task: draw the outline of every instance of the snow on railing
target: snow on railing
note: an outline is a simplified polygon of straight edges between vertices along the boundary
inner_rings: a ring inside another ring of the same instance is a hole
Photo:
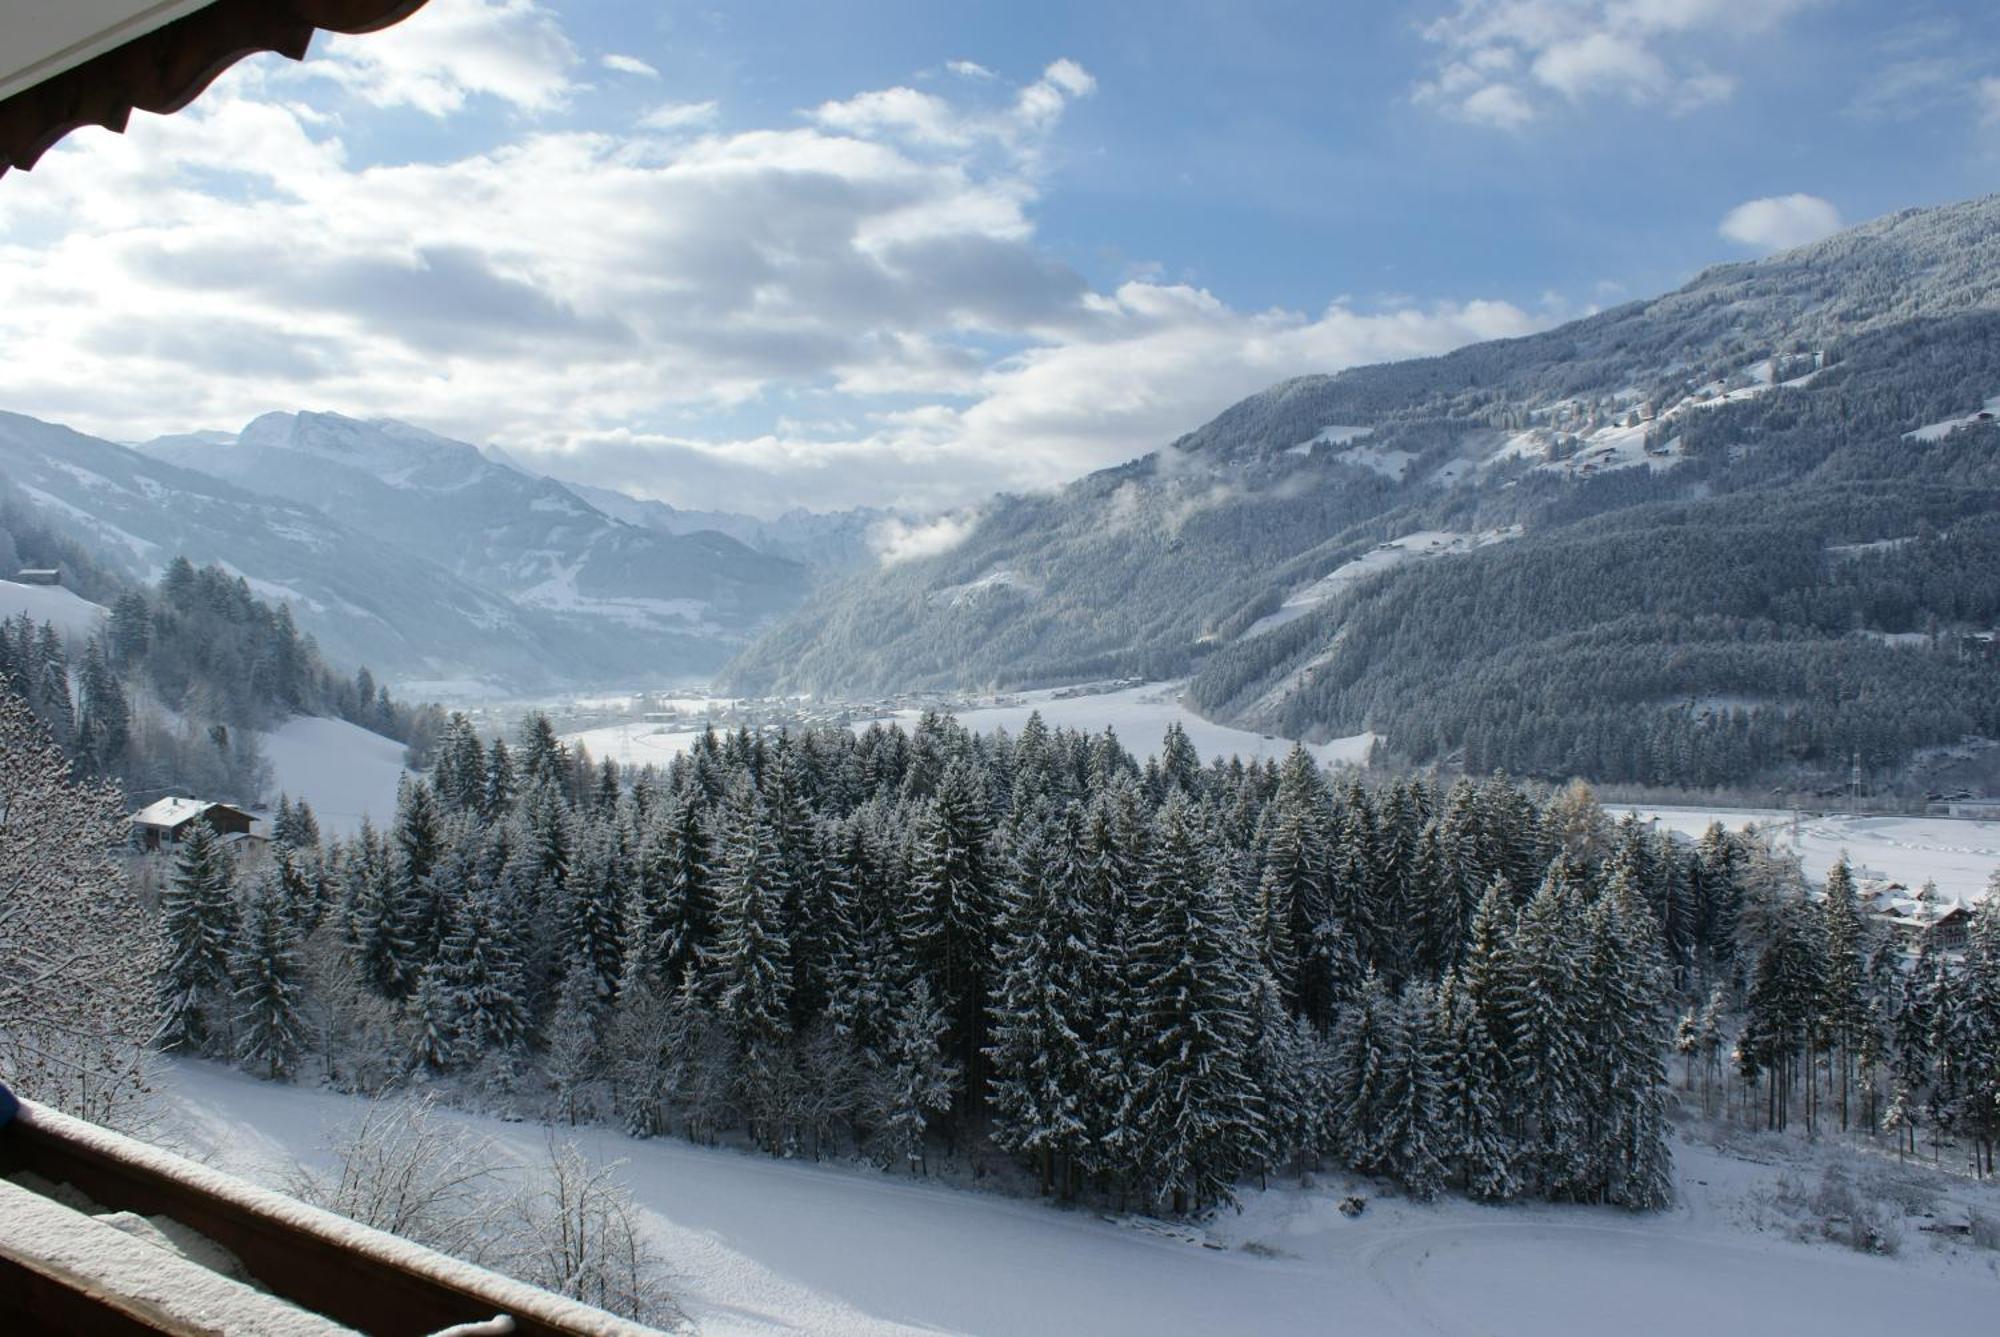
[[[234,1253],[263,1287],[305,1309],[381,1337],[422,1337],[443,1332],[519,1334],[523,1337],[648,1337],[656,1331],[436,1252],[24,1099],[19,1117],[0,1131],[0,1175],[29,1170],[48,1180],[68,1184],[107,1209],[170,1217]]]

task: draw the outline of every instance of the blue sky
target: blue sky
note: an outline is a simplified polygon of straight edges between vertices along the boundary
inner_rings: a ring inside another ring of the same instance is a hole
[[[1991,5],[1805,0],[1436,0],[1370,4],[990,3],[635,5],[599,0],[436,0],[402,26],[363,38],[322,40],[304,65],[257,57],[176,118],[138,118],[127,137],[85,130],[0,190],[0,334],[17,353],[0,370],[0,404],[122,439],[241,423],[274,407],[391,415],[486,443],[555,473],[684,504],[760,511],[881,501],[929,509],[972,505],[996,488],[1038,488],[1147,450],[1275,379],[1524,331],[1676,285],[1706,264],[1755,256],[1897,208],[1982,195],[2000,182],[2000,19]]]

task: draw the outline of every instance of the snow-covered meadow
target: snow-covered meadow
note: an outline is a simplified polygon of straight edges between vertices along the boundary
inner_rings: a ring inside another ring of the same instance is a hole
[[[2000,1306],[2000,1253],[1921,1227],[1976,1211],[2000,1216],[2000,1191],[1963,1182],[1928,1188],[1929,1172],[1862,1152],[1856,1170],[1893,1178],[1910,1205],[1898,1257],[1864,1255],[1832,1242],[1799,1242],[1805,1230],[1782,1209],[1788,1195],[1818,1182],[1830,1153],[1777,1138],[1746,1136],[1727,1153],[1686,1138],[1675,1143],[1679,1203],[1660,1215],[1549,1205],[1482,1206],[1448,1200],[1429,1206],[1380,1196],[1377,1186],[1327,1174],[1312,1188],[1287,1179],[1201,1226],[1102,1217],[857,1167],[786,1162],[663,1139],[641,1142],[599,1129],[568,1130],[596,1157],[625,1160],[622,1172],[675,1275],[675,1292],[704,1334],[1096,1333],[1129,1334],[1315,1332],[1563,1337],[1600,1333],[1727,1336],[1792,1330],[1827,1337],[1987,1330]],[[278,1179],[295,1159],[323,1159],[329,1131],[357,1117],[359,1101],[329,1092],[274,1085],[207,1063],[174,1062],[167,1085],[180,1135],[192,1150],[251,1178]],[[544,1130],[533,1125],[463,1117],[524,1163],[543,1153]],[[1339,1201],[1353,1190],[1370,1198],[1359,1218],[1341,1215]]]
[[[101,629],[109,615],[108,610],[102,606],[84,599],[66,587],[22,584],[14,581],[0,580],[0,620],[25,615],[38,626],[45,623],[52,624],[68,644],[74,646],[80,658],[81,647]]]
[[[2000,822],[1936,817],[1830,814],[1800,816],[1795,831],[1793,814],[1787,810],[1710,808],[1616,804],[1605,809],[1614,820],[1631,813],[1688,837],[1697,838],[1715,821],[1732,830],[1751,824],[1776,835],[1781,845],[1798,851],[1805,872],[1820,880],[1844,853],[1857,877],[1901,883],[1913,890],[1932,880],[1944,898],[1961,902],[1982,895],[2000,864]]]
[[[363,815],[384,826],[395,817],[398,784],[404,773],[402,744],[342,720],[319,717],[296,717],[260,735],[260,744],[271,771],[271,795],[282,793],[309,801],[324,837],[350,837],[358,831]]]

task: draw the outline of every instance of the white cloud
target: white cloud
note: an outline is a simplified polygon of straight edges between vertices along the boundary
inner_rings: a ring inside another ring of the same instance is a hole
[[[581,58],[553,15],[532,0],[434,0],[392,30],[350,38],[332,35],[322,51],[300,68],[302,76],[332,79],[375,106],[409,106],[438,117],[458,110],[471,95],[491,95],[526,111],[541,112],[560,106],[571,91],[570,72]]]
[[[1838,209],[1826,199],[1807,194],[1796,193],[1788,195],[1758,198],[1736,206],[1722,219],[1718,231],[1726,239],[1763,252],[1773,252],[1807,244],[1840,230],[1844,225]]]
[[[1037,243],[1034,214],[1064,110],[1095,87],[1086,70],[1061,60],[1024,86],[971,82],[957,99],[857,94],[780,129],[717,130],[713,103],[670,104],[633,131],[526,131],[488,151],[376,166],[351,160],[341,124],[279,98],[255,66],[239,67],[181,116],[137,119],[128,135],[76,134],[0,195],[0,405],[125,440],[302,406],[401,417],[461,438],[495,443],[537,468],[687,504],[763,511],[872,502],[936,509],[966,506],[996,489],[1040,489],[1157,447],[1274,379],[1521,333],[1549,319],[1503,303],[1243,312],[1209,291],[1151,276],[1100,289]]]
[[[980,80],[989,80],[996,77],[993,71],[978,63],[970,60],[959,59],[947,62],[946,68],[952,73],[962,77]]]
[[[1433,71],[1413,87],[1413,99],[1462,120],[1515,131],[1538,119],[1550,103],[1577,105],[1608,97],[1637,106],[1660,106],[1677,115],[1728,100],[1735,92],[1736,78],[1708,67],[1708,57],[1754,35],[1768,44],[1770,32],[1792,14],[1817,0],[1457,0],[1456,8],[1423,28],[1423,36],[1439,49]]]
[[[719,112],[718,104],[712,100],[663,104],[646,113],[639,121],[641,128],[665,131],[677,131],[707,126],[715,121]]]
[[[939,555],[960,545],[976,528],[978,517],[977,512],[968,510],[914,523],[892,517],[874,524],[868,535],[869,545],[878,555],[882,565],[887,566],[919,558]]]
[[[620,53],[607,53],[600,60],[604,67],[613,71],[651,79],[659,79],[659,71],[649,63],[637,57]]]
[[[825,102],[810,113],[810,119],[821,128],[845,134],[897,140],[922,147],[964,148],[976,145],[997,147],[1025,161],[1055,126],[1070,103],[1095,93],[1096,81],[1080,64],[1061,58],[1047,66],[1040,78],[1016,90],[1011,103],[1001,106],[964,104],[933,93],[902,86],[865,92],[850,98]]]

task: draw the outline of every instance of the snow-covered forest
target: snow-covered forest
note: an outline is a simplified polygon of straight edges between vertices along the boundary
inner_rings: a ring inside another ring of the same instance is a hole
[[[1175,1213],[1213,1205],[1276,1173],[1330,1163],[1393,1180],[1419,1199],[1444,1191],[1659,1207],[1669,1194],[1665,1067],[1677,1047],[1710,1108],[1770,1126],[1827,1120],[1963,1143],[1989,1169],[2000,1079],[2000,911],[1985,908],[1963,961],[1927,953],[1915,962],[1866,927],[1843,869],[1815,896],[1788,855],[1718,828],[1692,847],[1632,822],[1612,826],[1586,790],[1403,778],[1371,788],[1321,771],[1302,750],[1284,765],[1202,764],[1178,729],[1142,765],[1114,737],[1043,728],[978,736],[934,715],[914,727],[709,736],[668,770],[627,775],[566,746],[535,716],[510,745],[451,720],[432,777],[407,785],[391,828],[322,847],[306,809],[281,811],[270,865],[238,872],[205,834],[182,846],[162,898],[169,1044],[182,1052],[231,1057],[256,1073],[370,1092],[425,1084],[481,1106],[708,1142],[739,1136],[776,1156],[860,1155],[918,1174],[991,1148],[1012,1154],[1050,1194]]]

